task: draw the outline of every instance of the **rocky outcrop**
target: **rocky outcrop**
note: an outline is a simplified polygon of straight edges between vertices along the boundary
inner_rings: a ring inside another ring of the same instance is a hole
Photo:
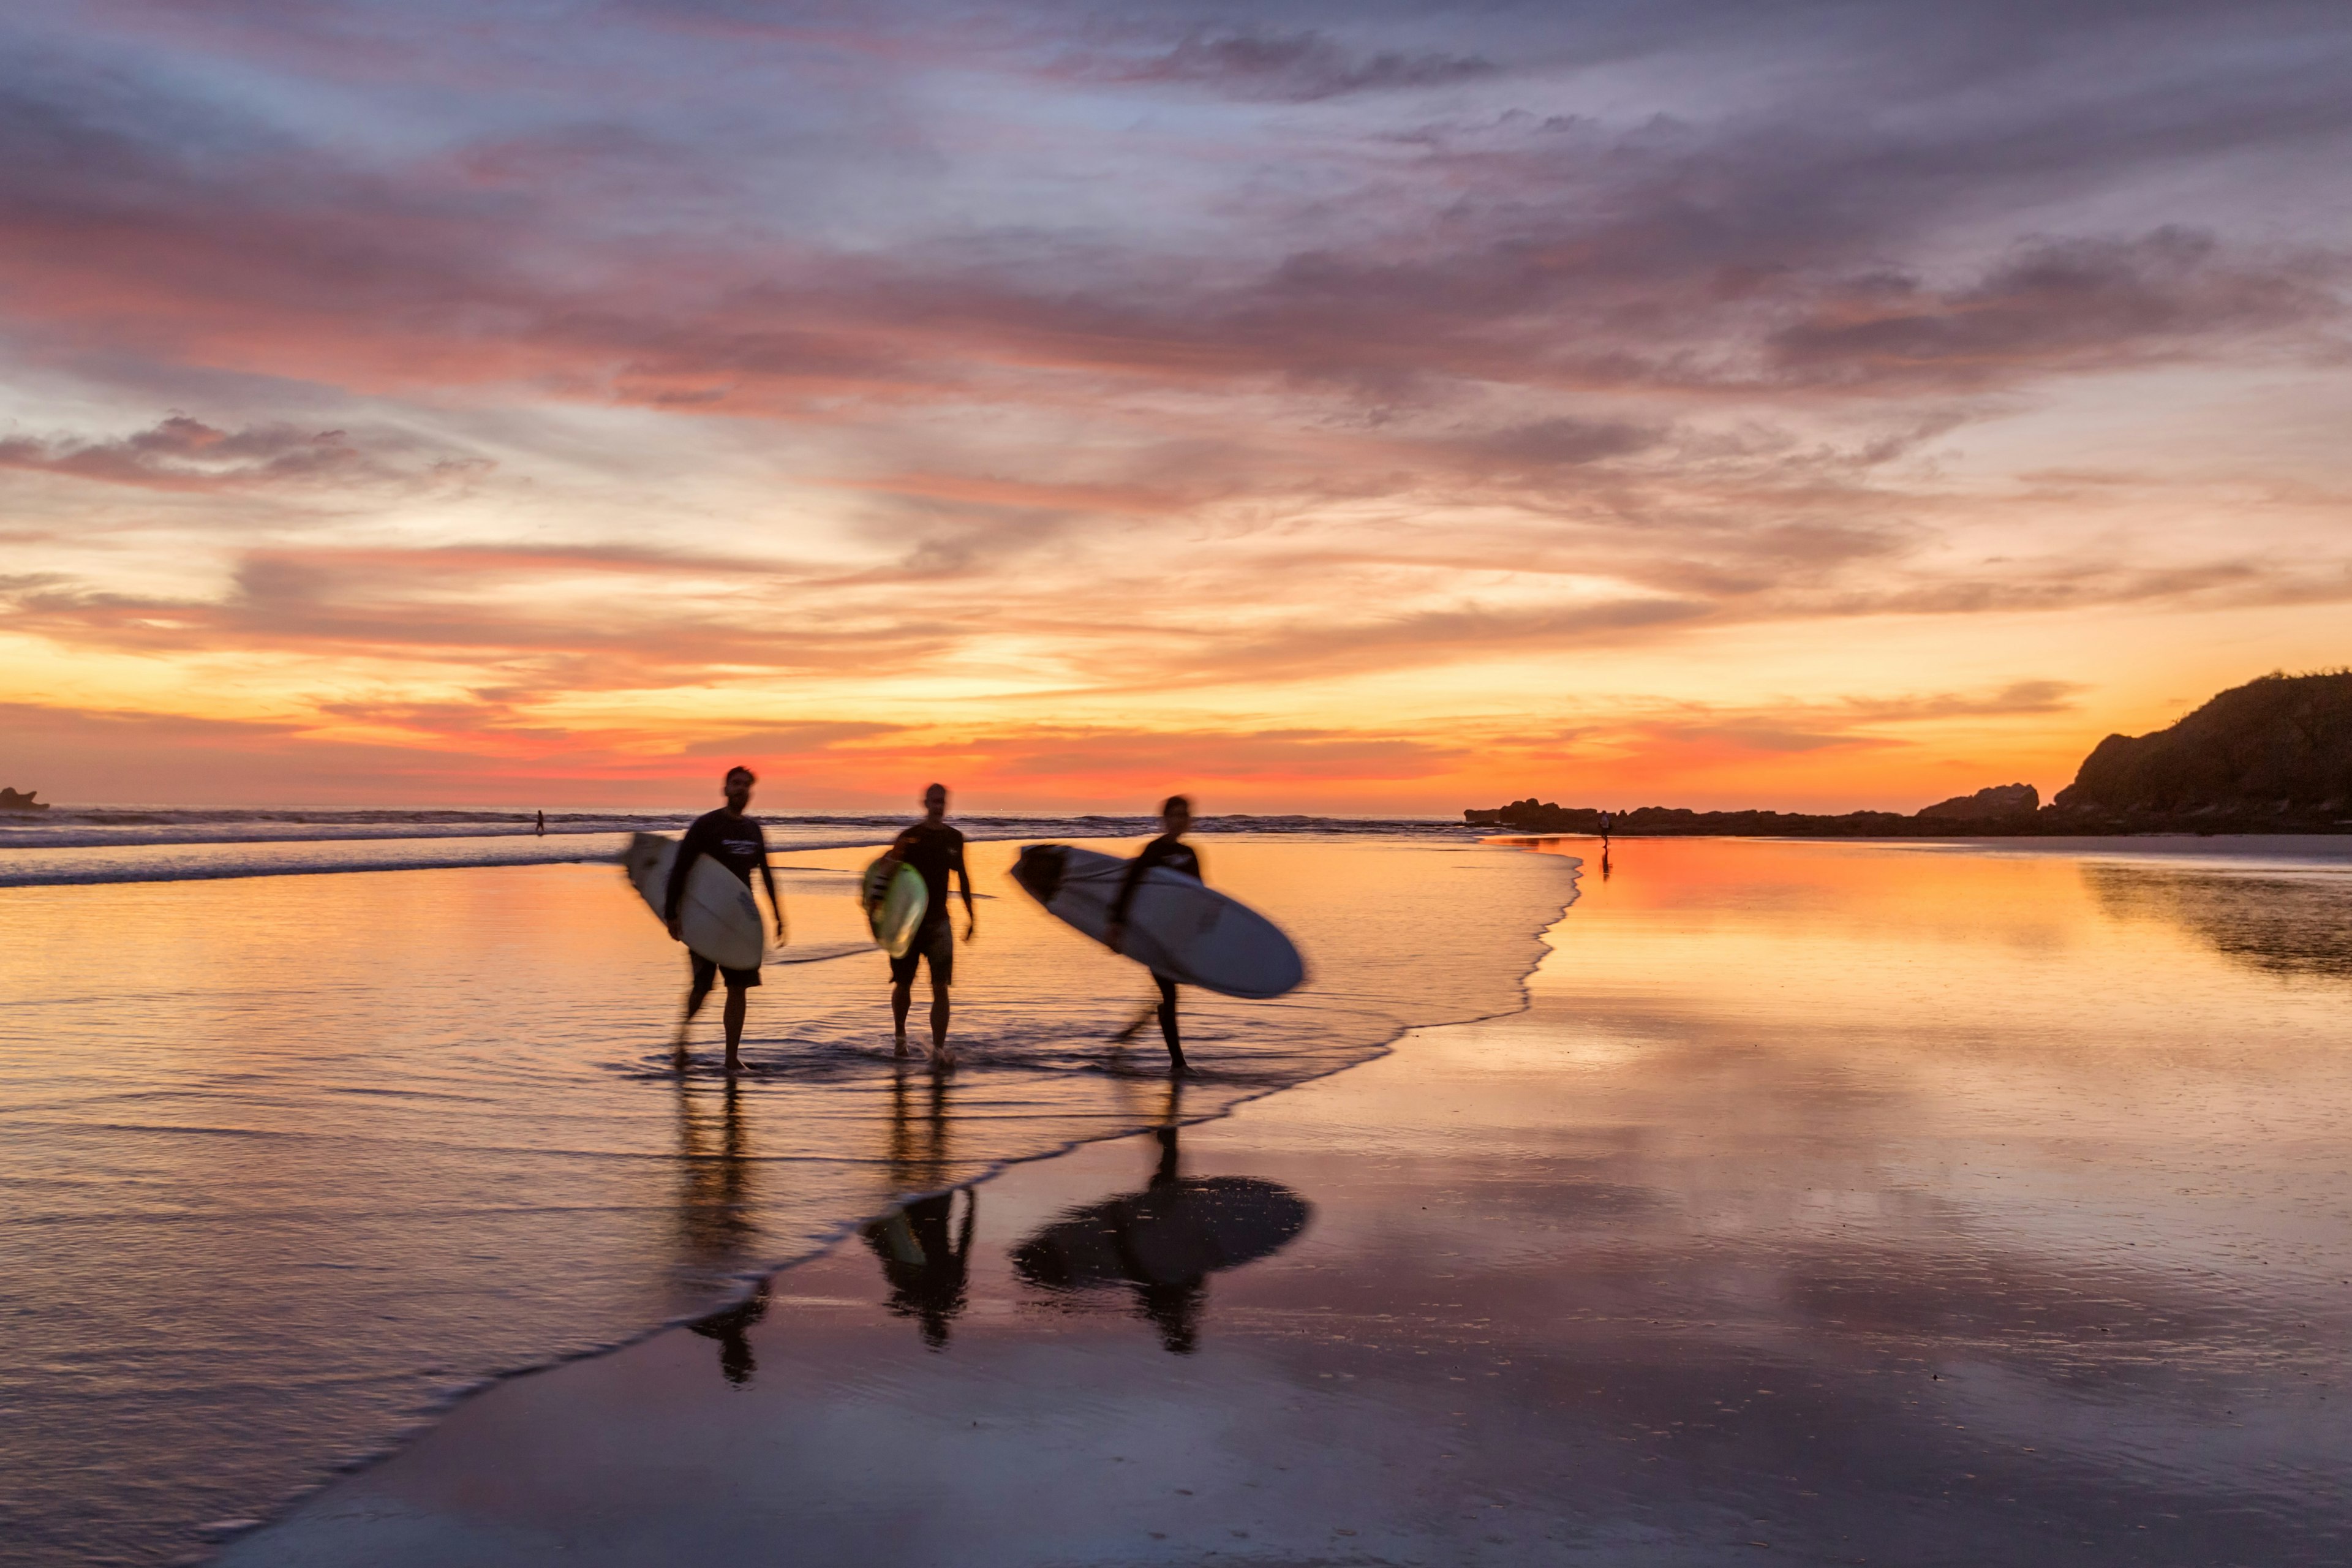
[[[36,799],[38,791],[26,791],[20,793],[12,787],[0,787],[0,812],[37,812],[49,810],[49,805]]]
[[[2352,816],[2352,671],[2293,677],[2276,673],[2221,693],[2172,725],[2143,736],[2109,735],[2084,761],[2073,784],[2056,795],[2053,807],[2066,815],[2140,817],[2283,818],[2329,824]]]
[[[1605,816],[1611,834],[1633,837],[1687,836],[1796,837],[1889,837],[1927,833],[1916,819],[1894,813],[1864,811],[1832,816],[1769,811],[1706,812],[1654,806],[1605,813],[1600,808],[1564,807],[1530,799],[1498,808],[1465,810],[1468,825],[1526,833],[1600,834]]]
[[[1916,815],[1919,819],[1955,822],[1990,822],[2029,816],[2039,809],[2041,804],[2037,789],[2032,784],[2020,783],[1980,789],[1971,795],[1958,796],[1922,808]]]

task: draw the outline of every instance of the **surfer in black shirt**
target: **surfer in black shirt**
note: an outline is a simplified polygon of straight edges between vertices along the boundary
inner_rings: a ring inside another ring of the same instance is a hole
[[[757,779],[749,768],[737,765],[726,774],[723,786],[727,805],[695,820],[683,837],[667,885],[664,910],[671,936],[682,941],[679,908],[692,863],[699,856],[709,856],[750,887],[755,867],[765,886],[774,915],[775,939],[781,944],[786,938],[784,910],[775,888],[760,825],[744,814]],[[728,991],[723,1011],[726,1071],[740,1071],[740,1045],[745,1016],[748,989],[761,984],[759,968],[724,969],[698,953],[690,953],[691,982],[676,1049],[675,1065],[681,1073],[687,1066],[686,1029],[722,975]]]
[[[884,857],[908,865],[924,879],[927,895],[924,921],[903,955],[890,960],[896,1055],[908,1053],[907,1026],[917,967],[928,963],[931,985],[931,1060],[938,1066],[952,1065],[953,1057],[947,1045],[955,945],[948,902],[950,872],[959,879],[967,923],[964,940],[971,942],[976,933],[976,920],[961,832],[943,821],[949,795],[945,785],[934,783],[924,793],[925,818],[902,832]]]
[[[1192,823],[1191,804],[1185,796],[1171,796],[1162,806],[1162,834],[1150,842],[1128,866],[1103,938],[1113,952],[1123,952],[1128,912],[1144,875],[1156,866],[1204,881],[1198,854],[1181,840]],[[1160,994],[1157,1015],[1174,1075],[1182,1075],[1190,1071],[1181,1048],[1177,1013],[1177,982],[1156,970],[1153,976]]]

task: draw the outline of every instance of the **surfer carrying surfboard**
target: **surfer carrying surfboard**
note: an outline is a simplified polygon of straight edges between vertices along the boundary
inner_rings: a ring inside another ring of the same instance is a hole
[[[1189,798],[1174,795],[1162,803],[1162,834],[1151,840],[1128,866],[1111,910],[1103,940],[1114,952],[1124,952],[1128,912],[1147,872],[1157,867],[1204,882],[1198,853],[1181,840],[1192,822]],[[1177,1014],[1177,981],[1155,969],[1152,973],[1160,994],[1157,1016],[1175,1076],[1190,1072],[1181,1047]]]
[[[976,919],[961,832],[943,820],[949,795],[945,785],[934,783],[924,791],[924,818],[901,832],[883,858],[908,865],[923,878],[927,897],[922,921],[902,955],[889,959],[896,1055],[908,1055],[907,1025],[918,965],[929,965],[932,999],[930,1016],[932,1062],[945,1067],[954,1059],[947,1045],[955,945],[948,903],[948,885],[950,870],[960,879],[961,898],[967,916],[966,942],[976,935]]]
[[[695,820],[684,836],[668,876],[663,912],[671,936],[682,942],[680,907],[694,860],[707,856],[750,887],[754,867],[764,883],[774,915],[775,938],[780,944],[786,939],[784,910],[772,879],[761,826],[745,814],[757,778],[748,767],[730,768],[722,784],[727,805]],[[726,1070],[731,1074],[740,1069],[740,1046],[745,1017],[748,989],[761,984],[759,967],[721,967],[716,961],[690,952],[691,981],[676,1053],[678,1068],[683,1071],[687,1059],[685,1031],[720,977],[728,989],[723,1012]]]

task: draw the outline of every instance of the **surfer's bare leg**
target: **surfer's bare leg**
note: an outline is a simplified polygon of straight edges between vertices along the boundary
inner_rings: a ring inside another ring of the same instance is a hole
[[[692,979],[675,1037],[672,1062],[674,1070],[682,1074],[689,1064],[688,1043],[690,1026],[717,982],[717,970],[715,964],[705,969],[705,961],[689,954]]]
[[[907,1025],[911,1005],[912,982],[910,978],[894,983],[891,1000],[894,1026],[895,1046],[894,1054],[900,1057],[908,1056]]]
[[[953,1057],[947,1045],[950,1009],[949,983],[934,973],[931,978],[932,1003],[930,1011],[931,1055],[934,1061],[942,1064],[952,1063]]]
[[[1176,981],[1155,973],[1154,978],[1160,992],[1157,1016],[1171,1060],[1171,1074],[1183,1074],[1190,1070],[1182,1051],[1178,1022]]]
[[[730,1074],[740,1070],[740,1047],[747,1009],[747,988],[730,985],[722,1013],[725,1034],[725,1068]]]

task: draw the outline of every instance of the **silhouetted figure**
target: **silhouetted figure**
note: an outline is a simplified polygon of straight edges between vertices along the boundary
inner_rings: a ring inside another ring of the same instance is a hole
[[[1113,952],[1122,952],[1126,936],[1126,921],[1138,888],[1148,871],[1158,866],[1204,881],[1198,853],[1181,841],[1192,822],[1189,798],[1178,795],[1164,801],[1161,815],[1162,834],[1150,842],[1129,864],[1111,910],[1104,941]],[[1155,970],[1153,977],[1160,994],[1157,1016],[1170,1058],[1171,1075],[1182,1075],[1190,1070],[1182,1052],[1178,1020],[1177,981]]]
[[[1068,1212],[1013,1250],[1015,1271],[1028,1283],[1061,1294],[1125,1286],[1138,1311],[1156,1326],[1165,1350],[1182,1355],[1195,1351],[1206,1304],[1206,1276],[1272,1255],[1305,1230],[1313,1211],[1297,1194],[1278,1184],[1244,1177],[1184,1178],[1180,1174],[1179,1131],[1172,1126],[1158,1131],[1159,1161],[1145,1191]]]
[[[725,805],[697,819],[684,835],[667,885],[664,910],[671,936],[680,941],[679,910],[691,865],[698,857],[709,856],[750,887],[755,868],[765,886],[773,912],[775,939],[782,943],[786,931],[784,912],[772,879],[761,826],[745,814],[757,778],[748,767],[731,767],[723,780]],[[686,1031],[718,980],[723,976],[728,993],[723,1011],[726,1071],[740,1071],[740,1044],[745,1019],[748,989],[761,984],[759,968],[726,969],[698,953],[690,953],[690,984],[673,1061],[681,1073],[688,1063]]]
[[[545,833],[545,818],[543,810],[535,812],[535,836],[543,837]]]
[[[896,1055],[907,1055],[907,1023],[911,1005],[913,980],[919,964],[929,965],[932,1000],[930,1058],[936,1066],[952,1065],[953,1057],[947,1045],[955,946],[948,901],[950,873],[959,878],[967,923],[964,940],[969,943],[976,934],[976,919],[961,832],[944,822],[949,792],[943,784],[932,784],[924,794],[925,818],[900,833],[883,858],[905,863],[922,876],[928,894],[924,920],[904,954],[889,961]]]

